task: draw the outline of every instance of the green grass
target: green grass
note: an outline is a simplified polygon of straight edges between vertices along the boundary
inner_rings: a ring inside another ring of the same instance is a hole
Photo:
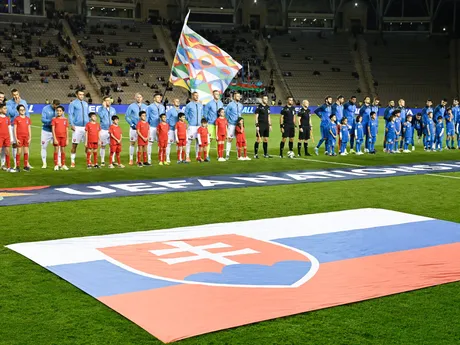
[[[0,209],[0,345],[93,344],[162,344],[148,333],[65,281],[4,246],[13,243],[136,231],[314,213],[369,207],[384,208],[456,222],[460,222],[460,212],[457,207],[458,199],[456,191],[460,189],[460,173],[446,174],[456,179],[424,175],[375,179],[194,192],[6,207]],[[273,320],[199,336],[179,342],[184,345],[225,344],[233,345],[272,344],[460,344],[460,282],[431,288]],[[185,166],[156,167],[139,169],[132,167],[121,170],[88,171],[83,168],[82,151],[80,151],[80,166],[73,171],[61,172],[40,169],[39,144],[40,129],[35,127],[31,162],[36,168],[29,174],[1,174],[0,187],[155,178],[315,168],[341,168],[329,162],[338,162],[361,165],[381,165],[458,159],[458,152],[426,153],[419,150],[409,155],[389,155],[338,157],[313,157],[316,161],[278,159],[246,162],[231,161],[221,164],[214,161],[207,165],[195,163]],[[276,154],[280,134],[276,130],[271,139],[271,153]],[[249,141],[252,147],[253,134],[252,120],[247,121]],[[125,141],[125,156],[128,148]]]
[[[270,160],[261,159],[248,162],[236,160],[236,153],[232,151],[232,159],[225,163],[219,163],[215,160],[217,151],[213,148],[211,154],[213,161],[209,164],[202,164],[194,162],[188,165],[176,165],[176,158],[174,146],[171,155],[173,165],[166,167],[155,166],[148,168],[141,168],[129,166],[125,169],[117,169],[111,170],[106,168],[98,170],[86,170],[86,158],[83,145],[79,145],[77,155],[77,167],[68,171],[52,171],[53,149],[51,145],[48,146],[48,169],[44,170],[40,169],[42,164],[40,152],[41,148],[40,139],[41,131],[39,115],[32,115],[33,128],[30,160],[35,169],[30,173],[12,174],[1,174],[0,187],[13,187],[43,185],[51,185],[92,182],[134,180],[157,178],[166,178],[241,173],[281,171],[304,169],[318,169],[348,167],[356,165],[385,165],[436,161],[457,160],[460,156],[460,151],[424,152],[423,147],[419,144],[416,151],[409,154],[389,155],[382,152],[383,131],[384,127],[383,120],[380,126],[380,132],[376,148],[380,151],[377,155],[366,155],[358,156],[354,155],[333,157],[324,156],[322,148],[319,156],[308,157],[292,160],[286,158],[282,160],[278,158],[281,135],[279,128],[276,124],[280,122],[277,115],[273,115],[272,120],[274,124],[269,143],[269,151],[274,158]],[[246,115],[246,125],[248,148],[249,155],[252,157],[255,132],[253,115]],[[121,123],[125,137],[123,143],[122,162],[127,165],[129,158],[129,141],[128,137],[129,129],[122,118]],[[315,117],[313,121],[315,139],[319,139],[319,120]],[[70,147],[67,147],[67,164],[70,165]],[[153,161],[157,163],[156,143],[154,149]],[[293,146],[296,153],[297,138]],[[287,144],[284,152],[287,153]],[[108,161],[108,152],[105,157]],[[310,148],[310,154],[314,150]],[[263,153],[261,145],[260,150]]]

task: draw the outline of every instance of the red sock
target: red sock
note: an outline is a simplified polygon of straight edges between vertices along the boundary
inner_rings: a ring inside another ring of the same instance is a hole
[[[28,165],[29,154],[28,153],[24,153],[24,167],[28,167],[29,163]]]
[[[207,158],[207,152],[206,147],[203,152],[204,152],[204,160],[208,159]]]
[[[91,165],[91,153],[88,149],[87,154],[87,165]]]
[[[62,148],[61,149],[61,166],[67,165],[65,164],[66,156],[66,155]]]
[[[9,169],[11,167],[10,162],[10,155],[5,155],[5,160],[7,169]]]
[[[19,167],[20,165],[20,156],[18,153],[16,156],[16,166]]]
[[[238,152],[238,158],[242,157],[241,156],[241,147],[239,147],[237,148]]]
[[[181,161],[182,152],[181,152],[179,148],[178,147],[177,152],[178,161]]]
[[[247,157],[247,147],[245,147],[244,150],[244,157]]]
[[[58,152],[55,152],[54,155],[54,165],[57,166],[58,164]]]
[[[219,144],[218,152],[219,158],[223,158],[224,144]]]
[[[94,165],[97,165],[98,163],[98,155],[96,151],[94,152],[93,153]]]
[[[118,164],[121,165],[121,161],[120,154],[119,152],[115,154],[117,155],[116,156]]]
[[[147,156],[147,152],[143,152],[143,162],[146,163],[148,162]]]
[[[141,153],[139,150],[137,153],[137,163],[140,163],[141,161]]]
[[[110,152],[109,161],[109,165],[112,165],[113,163],[113,156],[114,154],[111,150]]]

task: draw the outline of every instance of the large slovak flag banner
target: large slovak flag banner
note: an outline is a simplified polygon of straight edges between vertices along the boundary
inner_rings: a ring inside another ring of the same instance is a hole
[[[460,224],[381,209],[359,209],[346,211],[170,229],[9,245],[9,248],[27,257],[84,291],[140,326],[164,342],[168,342],[223,329],[294,314],[388,295],[460,280]]]

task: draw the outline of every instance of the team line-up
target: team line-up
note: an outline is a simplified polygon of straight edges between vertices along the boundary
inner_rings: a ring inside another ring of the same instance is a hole
[[[191,161],[190,157],[191,145],[195,142],[196,159],[200,162],[210,162],[210,144],[214,139],[217,143],[219,163],[229,159],[233,140],[236,139],[238,160],[248,160],[241,95],[234,92],[232,102],[224,109],[219,91],[213,91],[213,100],[204,105],[200,102],[198,93],[194,92],[191,100],[181,113],[179,99],[173,99],[173,106],[167,112],[162,102],[162,94],[154,94],[154,102],[148,106],[143,101],[142,94],[136,93],[134,102],[128,107],[125,118],[130,127],[129,165],[134,165],[134,154],[137,143],[137,166],[151,166],[153,142],[158,142],[159,165],[170,165],[171,144],[177,143],[177,163],[187,163]],[[90,112],[83,91],[77,91],[75,100],[69,104],[68,120],[59,101],[55,100],[42,111],[41,153],[43,164],[42,168],[47,168],[47,145],[52,142],[54,149],[54,170],[67,170],[65,149],[68,145],[68,127],[72,130],[71,167],[75,167],[76,151],[79,144],[84,143],[86,150],[86,164],[88,168],[99,168],[98,155],[101,159],[101,166],[105,165],[106,146],[110,147],[109,168],[119,167],[124,168],[120,160],[122,133],[111,97],[106,96],[97,112]],[[425,150],[443,150],[443,136],[446,135],[446,149],[455,149],[455,134],[457,134],[457,149],[460,145],[460,108],[458,99],[454,99],[452,107],[448,108],[446,98],[433,110],[431,100],[427,100],[426,105],[415,117],[407,113],[404,100],[400,99],[397,106],[391,100],[384,113],[385,122],[384,151],[390,153],[410,153],[409,146],[415,151],[414,133],[420,142],[422,138]],[[325,154],[335,157],[338,144],[340,156],[350,153],[363,154],[362,147],[364,142],[364,153],[376,154],[375,145],[378,133],[378,119],[379,99],[366,97],[356,117],[357,105],[355,95],[345,102],[343,96],[338,96],[334,103],[332,96],[327,96],[324,103],[313,112],[321,119],[320,131],[321,137],[314,151],[318,155],[321,144],[325,143]],[[14,88],[11,92],[12,98],[6,102],[4,94],[0,92],[0,144],[2,169],[11,172],[20,172],[20,157],[24,162],[24,171],[30,171],[29,150],[31,139],[31,122],[26,101],[21,98],[18,90]],[[282,134],[279,157],[283,158],[284,145],[288,139],[288,158],[295,158],[293,148],[296,129],[298,128],[297,156],[301,156],[303,145],[305,155],[309,156],[308,141],[314,138],[308,99],[303,101],[300,110],[296,112],[293,97],[288,97],[280,117],[280,130]],[[256,141],[254,145],[254,158],[258,159],[259,143],[263,144],[264,158],[272,158],[268,153],[268,140],[272,127],[267,96],[263,96],[262,101],[255,111],[256,131]],[[14,159],[11,167],[11,154]]]

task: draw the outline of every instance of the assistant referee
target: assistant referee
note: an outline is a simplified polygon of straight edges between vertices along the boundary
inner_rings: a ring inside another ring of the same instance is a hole
[[[259,159],[258,155],[259,145],[262,140],[263,142],[264,158],[272,158],[268,153],[268,141],[270,132],[272,129],[270,114],[270,107],[268,104],[268,96],[262,96],[262,102],[257,108],[255,112],[256,132],[256,141],[254,145],[254,159]]]

